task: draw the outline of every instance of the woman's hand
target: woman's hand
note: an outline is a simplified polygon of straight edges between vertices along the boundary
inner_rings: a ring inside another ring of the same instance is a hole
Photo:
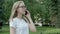
[[[31,18],[30,12],[27,10],[25,11],[27,11],[27,15],[24,15],[28,18]]]

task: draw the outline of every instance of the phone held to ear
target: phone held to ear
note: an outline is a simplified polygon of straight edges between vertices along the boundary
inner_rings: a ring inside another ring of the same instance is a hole
[[[25,15],[29,14],[27,13],[29,12],[25,11]]]

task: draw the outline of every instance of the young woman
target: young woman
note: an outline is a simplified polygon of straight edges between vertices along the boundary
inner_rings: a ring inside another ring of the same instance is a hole
[[[9,20],[10,24],[10,34],[29,34],[29,28],[32,32],[36,32],[36,29],[30,15],[30,12],[27,10],[26,9],[25,5],[23,1],[18,1],[16,2],[15,2],[12,8],[12,10],[11,15]]]

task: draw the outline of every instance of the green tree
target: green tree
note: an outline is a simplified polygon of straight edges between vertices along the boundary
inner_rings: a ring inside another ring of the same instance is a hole
[[[57,18],[55,17],[57,12],[56,2],[55,1],[57,0],[23,0],[25,3],[28,10],[30,11],[32,19],[33,19],[34,22],[35,20],[39,21],[39,18],[45,19],[45,22],[48,23],[50,19],[52,21],[54,20],[52,20],[54,17]],[[4,0],[3,9],[4,7],[4,15],[3,19],[6,21],[8,21],[9,18],[11,13],[11,9],[14,2],[19,1],[17,0]],[[35,17],[36,17],[36,18],[35,19]],[[52,19],[52,17],[53,17],[53,18]]]

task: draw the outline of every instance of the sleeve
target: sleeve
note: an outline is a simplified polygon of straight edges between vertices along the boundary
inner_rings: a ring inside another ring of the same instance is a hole
[[[16,24],[14,20],[13,22],[12,19],[9,23],[9,26],[12,27],[16,28]]]

